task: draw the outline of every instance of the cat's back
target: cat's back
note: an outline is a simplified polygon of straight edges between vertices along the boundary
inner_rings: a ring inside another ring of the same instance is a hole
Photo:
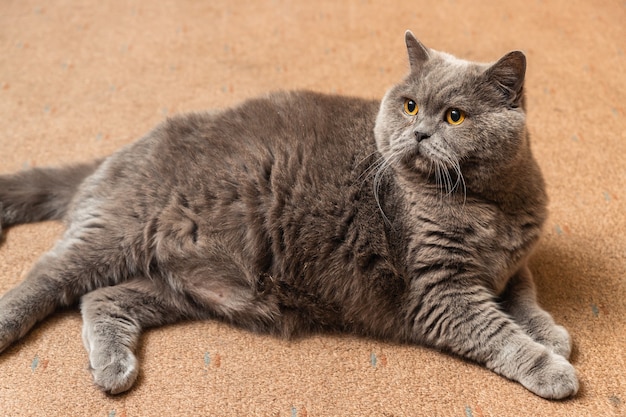
[[[346,217],[349,221],[355,209],[355,198],[371,194],[371,187],[365,183],[373,177],[372,166],[378,157],[373,130],[379,103],[375,101],[309,92],[282,92],[250,100],[229,109],[207,113],[193,113],[170,118],[144,137],[108,158],[94,175],[88,178],[77,197],[69,223],[97,207],[100,216],[110,218],[109,227],[115,227],[114,233],[135,250],[147,251],[152,242],[171,242],[163,250],[192,248],[202,250],[202,242],[214,241],[213,236],[218,236],[222,245],[239,247],[246,238],[257,253],[269,250],[267,240],[279,246],[273,251],[283,251],[280,246],[289,245],[281,236],[307,219],[316,219],[311,229],[294,232],[301,239],[336,234],[337,220]],[[375,204],[364,203],[373,213]]]
[[[197,166],[204,172],[222,169],[232,173],[242,167],[245,171],[260,160],[281,158],[287,156],[300,164],[314,159],[317,165],[326,162],[335,166],[345,158],[351,158],[365,149],[370,153],[374,151],[373,127],[378,107],[377,101],[303,91],[293,92],[280,92],[249,100],[229,109],[208,113],[193,113],[170,118],[145,139],[137,144],[137,151],[142,153],[148,164],[184,165],[187,169]],[[311,171],[315,167],[306,167]]]
[[[121,198],[129,192],[123,187],[133,187],[135,196],[149,194],[150,198],[169,199],[172,189],[193,188],[211,195],[217,186],[236,185],[240,180],[253,181],[260,174],[265,183],[272,179],[292,186],[305,171],[312,186],[319,182],[340,181],[343,174],[352,175],[349,171],[376,151],[373,135],[373,128],[379,101],[302,91],[291,92],[279,92],[246,101],[236,106],[224,110],[201,113],[191,113],[171,117],[141,139],[125,147],[107,159],[97,174],[87,181],[92,189],[104,187]],[[219,177],[225,181],[216,182]]]
[[[232,152],[234,156],[255,152],[260,149],[294,151],[300,148],[304,150],[314,150],[324,154],[324,149],[333,149],[334,153],[344,151],[351,153],[361,147],[374,147],[373,129],[379,101],[336,95],[331,95],[306,91],[279,92],[245,101],[238,105],[218,112],[189,114],[171,118],[156,130],[166,135],[159,135],[165,146],[182,146],[190,141],[205,150],[207,156]]]

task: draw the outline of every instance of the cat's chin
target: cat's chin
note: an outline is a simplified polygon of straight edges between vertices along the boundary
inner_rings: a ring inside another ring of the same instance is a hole
[[[427,184],[432,185],[439,189],[444,189],[448,192],[454,190],[463,190],[466,186],[466,170],[469,171],[471,163],[466,167],[455,167],[444,161],[417,153],[411,158],[405,158],[402,162],[402,175],[411,181],[417,181],[423,184]]]
[[[438,179],[438,175],[442,174],[441,168],[437,171],[437,162],[420,157],[401,162],[401,175],[406,177],[409,181],[418,181],[421,183],[436,183]],[[446,169],[446,173],[451,170]]]
[[[416,148],[410,152],[406,152],[401,159],[399,163],[403,172],[410,177],[417,175],[417,176],[426,180],[430,178],[430,176],[434,176],[437,162],[420,154],[417,148]]]
[[[441,168],[445,167],[446,170],[451,170],[453,167],[448,167],[446,163],[439,158],[424,151],[417,146],[405,150],[400,162],[405,169],[421,176],[427,177],[434,176],[438,166]]]

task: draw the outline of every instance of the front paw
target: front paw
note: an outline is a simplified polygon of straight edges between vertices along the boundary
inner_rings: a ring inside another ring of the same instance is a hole
[[[528,321],[524,327],[526,331],[534,340],[542,345],[552,352],[565,358],[569,359],[572,347],[572,342],[568,331],[562,326],[555,324],[552,318],[547,314],[537,316]]]
[[[90,358],[93,378],[95,383],[104,391],[111,394],[118,394],[128,390],[134,383],[138,374],[138,367],[136,358],[132,352],[127,348],[119,346],[108,351],[102,351],[98,353],[91,351]]]
[[[2,227],[3,219],[3,205],[1,201],[0,204],[0,244],[2,244],[4,238],[3,233]]]
[[[572,343],[571,338],[567,330],[562,326],[554,325],[550,332],[550,333],[542,344],[554,353],[563,357],[566,359],[569,359],[571,353],[572,347]]]
[[[14,339],[14,338],[4,330],[0,324],[0,353],[2,352],[6,349],[13,343]]]
[[[26,333],[25,331],[21,331],[20,324],[15,320],[10,318],[8,314],[3,314],[2,311],[11,308],[6,306],[2,299],[0,299],[0,352],[2,352],[10,346],[22,336],[22,333]]]
[[[540,357],[527,373],[520,378],[520,383],[535,394],[547,399],[562,399],[570,397],[578,393],[579,385],[575,369],[563,356],[548,352],[545,355]]]

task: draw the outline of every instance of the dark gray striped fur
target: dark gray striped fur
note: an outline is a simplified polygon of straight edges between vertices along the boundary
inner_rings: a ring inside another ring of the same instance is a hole
[[[84,323],[83,336],[96,384],[109,393],[119,393],[132,387],[139,369],[133,353],[142,329],[185,319],[218,318],[249,329],[288,337],[315,331],[343,331],[405,343],[426,344],[467,358],[520,383],[541,397],[560,399],[576,394],[579,382],[569,361],[570,337],[538,304],[527,261],[547,215],[543,179],[531,152],[525,121],[523,84],[526,57],[514,51],[493,65],[470,63],[424,47],[407,31],[411,72],[379,102],[306,92],[282,93],[248,101],[227,111],[173,117],[140,140],[96,163],[55,169],[36,169],[0,177],[0,223],[5,226],[48,219],[65,219],[67,232],[36,264],[23,282],[0,299],[0,350],[4,350],[55,309],[80,302]],[[461,108],[468,117],[456,127],[444,120],[448,108]],[[419,104],[419,112],[412,117],[403,110],[406,98]]]

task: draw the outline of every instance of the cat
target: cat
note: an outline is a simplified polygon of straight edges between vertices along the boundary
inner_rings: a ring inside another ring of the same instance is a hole
[[[474,361],[548,399],[562,399],[575,395],[579,387],[575,369],[568,361],[571,349],[570,334],[538,306],[528,261],[547,215],[547,198],[541,171],[532,154],[525,119],[524,83],[527,58],[517,50],[490,64],[470,62],[427,48],[408,30],[405,35],[410,72],[379,101],[302,91],[273,93],[226,110],[173,116],[144,137],[102,160],[59,168],[36,168],[0,177],[0,224],[6,226],[49,219],[65,219],[67,228],[59,242],[36,263],[23,282],[0,298],[0,350],[4,350],[57,308],[79,303],[84,324],[82,334],[95,384],[110,395],[130,390],[139,372],[135,351],[142,329],[183,320],[220,319],[252,331],[287,337],[322,331],[341,331],[394,342],[428,346]]]

